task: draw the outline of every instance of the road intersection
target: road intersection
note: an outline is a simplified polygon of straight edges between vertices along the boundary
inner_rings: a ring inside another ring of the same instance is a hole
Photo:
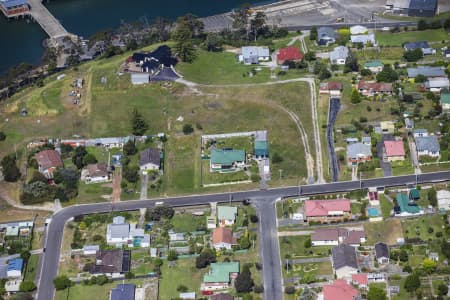
[[[238,202],[248,199],[256,206],[260,219],[259,232],[261,261],[263,267],[264,299],[283,299],[281,276],[281,267],[277,232],[275,203],[277,199],[292,196],[344,192],[372,187],[387,187],[425,183],[441,182],[450,180],[450,171],[369,179],[358,181],[351,181],[276,188],[265,190],[252,190],[231,193],[231,201]],[[53,280],[57,275],[62,240],[65,223],[75,216],[96,213],[102,213],[114,211],[127,211],[153,207],[155,203],[162,201],[167,205],[176,207],[208,204],[212,202],[230,202],[230,193],[217,194],[198,195],[156,199],[139,200],[116,203],[100,203],[72,206],[62,209],[55,213],[47,227],[44,245],[45,250],[41,258],[38,285],[37,300],[48,300],[54,298],[54,291]]]

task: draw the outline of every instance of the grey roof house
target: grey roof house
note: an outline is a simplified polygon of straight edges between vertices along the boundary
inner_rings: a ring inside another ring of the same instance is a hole
[[[410,78],[414,78],[418,76],[420,74],[426,77],[446,77],[446,75],[444,69],[440,67],[439,67],[420,66],[422,67],[413,68],[409,68],[407,69],[408,77]]]
[[[423,49],[430,48],[430,47],[427,41],[417,41],[415,42],[405,43],[403,47],[405,51],[411,51],[417,49]]]
[[[427,78],[429,79],[424,83],[426,89],[431,91],[432,92],[440,92],[442,88],[443,89],[449,89],[450,85],[449,79],[446,77],[435,77],[431,78]]]
[[[160,169],[161,157],[161,153],[159,149],[153,148],[149,148],[145,150],[140,152],[140,169],[141,171],[154,170],[158,170]]]
[[[418,137],[415,138],[415,140],[416,148],[418,156],[424,156],[439,157],[440,153],[440,146],[437,137],[433,135],[430,136]]]
[[[374,45],[376,44],[375,35],[372,33],[368,34],[362,35],[352,35],[350,38],[352,43],[357,44],[361,43],[365,45],[370,42],[373,46]]]
[[[380,242],[375,244],[375,254],[377,259],[379,263],[388,263],[389,261],[390,256],[389,255],[389,249],[387,245],[384,243]]]
[[[330,44],[335,43],[336,39],[336,34],[334,29],[330,27],[319,27],[317,30],[318,35],[317,40],[317,44],[323,46],[321,45],[326,45]]]
[[[409,16],[422,17],[433,17],[436,13],[436,12],[438,5],[438,0],[411,0],[410,3],[408,13]]]
[[[361,162],[370,161],[372,157],[371,147],[370,145],[359,142],[355,143],[352,143],[347,145],[347,158],[348,164],[352,165],[356,165],[356,164]]]
[[[241,54],[239,57],[239,61],[244,63],[245,64],[257,64],[261,61],[268,61],[270,58],[270,52],[268,47],[254,46],[245,46],[241,48]]]
[[[110,300],[134,300],[135,298],[135,285],[133,284],[118,284],[115,288],[110,291]]]
[[[349,278],[352,274],[356,274],[358,270],[358,266],[357,261],[355,247],[345,244],[341,244],[333,248],[332,249],[332,262],[333,268],[336,274],[337,278]]]
[[[330,53],[330,62],[333,64],[337,64],[344,65],[349,54],[349,49],[346,47],[342,46],[338,46],[331,52]]]

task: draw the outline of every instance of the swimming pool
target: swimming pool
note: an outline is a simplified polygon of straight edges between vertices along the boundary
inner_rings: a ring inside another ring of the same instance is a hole
[[[379,212],[378,208],[374,207],[369,207],[368,209],[368,213],[369,217],[378,217],[380,216],[380,212]]]

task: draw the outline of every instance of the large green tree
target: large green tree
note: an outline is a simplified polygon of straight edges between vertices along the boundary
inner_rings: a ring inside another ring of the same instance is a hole
[[[132,134],[138,136],[142,136],[148,129],[148,125],[144,118],[138,111],[136,108],[134,108],[131,115],[131,124]]]
[[[65,275],[61,275],[54,278],[53,282],[56,290],[63,290],[71,286],[72,285],[72,281]]]
[[[414,292],[421,286],[420,277],[417,273],[414,273],[408,276],[407,277],[404,284],[405,289],[409,292],[412,293]]]
[[[8,182],[15,182],[19,179],[21,175],[20,171],[17,166],[15,157],[12,155],[7,155],[2,159],[1,164],[3,171],[4,180]]]
[[[386,291],[376,286],[370,286],[369,291],[367,295],[367,299],[370,300],[386,300],[387,298]]]
[[[254,285],[254,282],[251,276],[251,272],[247,269],[245,269],[237,276],[235,280],[235,284],[236,292],[241,293],[246,293],[251,292]]]
[[[177,19],[177,24],[175,30],[172,35],[172,39],[176,42],[175,43],[174,49],[178,56],[182,61],[190,63],[194,61],[197,56],[197,54],[192,40],[194,36],[194,33],[189,22],[187,22],[181,17]]]

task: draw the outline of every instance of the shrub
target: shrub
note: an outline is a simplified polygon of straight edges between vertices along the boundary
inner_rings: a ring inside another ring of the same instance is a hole
[[[285,289],[285,293],[290,295],[295,293],[296,291],[295,287],[293,286],[287,286]]]

